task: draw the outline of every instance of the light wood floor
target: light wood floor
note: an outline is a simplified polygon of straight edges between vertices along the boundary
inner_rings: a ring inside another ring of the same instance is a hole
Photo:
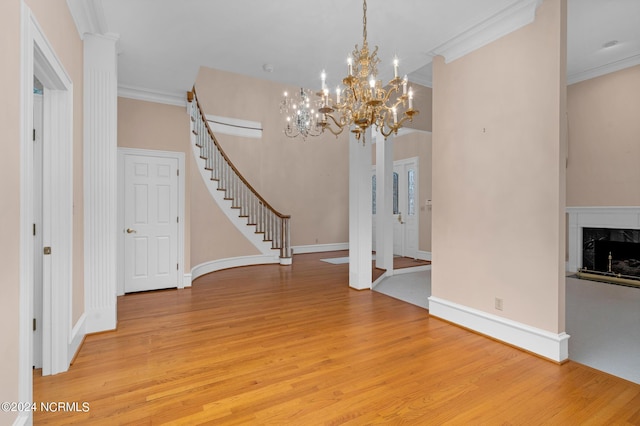
[[[309,425],[415,424],[419,425],[458,424],[510,424],[605,425],[640,424],[640,386],[572,362],[560,366],[428,316],[428,311],[377,292],[348,289],[348,265],[333,265],[319,261],[323,254],[297,255],[291,267],[275,265],[240,268],[214,273],[196,280],[192,288],[127,295],[118,299],[118,331],[88,336],[69,372],[43,378],[37,370],[34,376],[34,401],[89,402],[89,413],[35,413],[35,424],[203,424],[229,425],[280,424]]]

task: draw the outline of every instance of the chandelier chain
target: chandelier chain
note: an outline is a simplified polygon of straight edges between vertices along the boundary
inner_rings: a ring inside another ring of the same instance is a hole
[[[367,19],[366,15],[367,9],[367,5],[366,0],[364,0],[363,3],[363,39],[366,44],[367,34]]]

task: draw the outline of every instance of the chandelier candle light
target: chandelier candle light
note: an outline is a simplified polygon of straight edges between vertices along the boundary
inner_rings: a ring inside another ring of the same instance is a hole
[[[350,127],[358,140],[370,126],[374,126],[385,138],[398,131],[407,120],[411,121],[418,111],[413,108],[413,90],[407,87],[408,82],[406,74],[403,79],[398,76],[398,57],[393,60],[394,76],[385,89],[377,78],[377,64],[381,61],[377,56],[377,45],[370,54],[367,39],[367,20],[366,16],[367,2],[363,0],[363,43],[360,50],[357,44],[351,56],[347,60],[348,75],[342,80],[344,88],[337,86],[334,100],[330,95],[326,82],[326,72],[321,73],[322,91],[316,94],[322,98],[321,107],[317,110],[321,115],[318,124],[323,131],[328,130],[336,136],[343,132],[345,127]]]

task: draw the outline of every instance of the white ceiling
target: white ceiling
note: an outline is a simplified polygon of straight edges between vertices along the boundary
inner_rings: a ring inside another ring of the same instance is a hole
[[[182,97],[192,87],[199,67],[205,66],[297,86],[318,87],[320,71],[326,69],[329,85],[336,85],[346,73],[346,58],[356,44],[362,45],[362,0],[326,0],[322,2],[301,0],[260,1],[247,0],[67,0],[78,24],[78,7],[90,10],[91,24],[80,31],[119,34],[118,49],[119,85],[122,90],[143,90]],[[443,53],[455,40],[487,38],[486,28],[514,20],[517,11],[529,7],[533,11],[539,0],[368,0],[367,27],[369,46],[379,45],[380,77],[390,77],[392,60],[395,54],[400,60],[400,72],[418,83],[430,85],[432,57]],[[640,0],[568,0],[568,82],[572,83],[640,63]],[[619,42],[608,50],[602,46],[613,39]]]

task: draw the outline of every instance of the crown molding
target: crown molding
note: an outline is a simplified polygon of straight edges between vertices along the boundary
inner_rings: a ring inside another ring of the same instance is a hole
[[[571,74],[567,76],[567,85],[569,85],[604,75],[637,65],[640,65],[640,53],[627,58],[578,72]]]
[[[84,34],[94,34],[103,35],[107,33],[108,29],[103,7],[102,0],[67,0],[67,5],[72,16],[81,39],[84,39]]]
[[[430,88],[433,88],[433,84],[432,79],[427,78],[423,78],[419,75],[416,73],[412,73],[414,74],[409,74],[409,80],[414,83]]]
[[[187,105],[186,95],[186,91],[178,93],[172,92],[164,92],[155,90],[124,85],[118,85],[118,96],[121,97],[145,101],[170,105],[184,107]]]
[[[518,0],[508,7],[495,13],[485,20],[473,26],[431,50],[430,55],[434,56],[439,55],[444,56],[446,64],[492,42],[534,21],[536,11],[542,2],[542,0]]]

